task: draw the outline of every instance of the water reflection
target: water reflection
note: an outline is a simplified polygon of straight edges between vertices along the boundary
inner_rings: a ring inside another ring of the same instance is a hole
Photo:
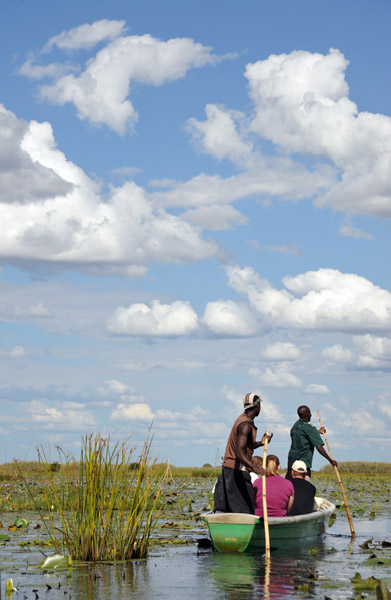
[[[309,548],[301,548],[288,554],[281,552],[272,554],[271,559],[267,560],[264,556],[258,556],[250,554],[225,554],[213,553],[210,559],[209,575],[214,582],[225,593],[224,597],[228,598],[251,599],[270,599],[283,598],[287,600],[294,597],[298,586],[307,585],[310,589],[313,584],[314,563],[317,559],[309,554]]]
[[[250,554],[213,553],[210,558],[209,571],[209,575],[211,579],[218,587],[226,592],[226,598],[239,599],[252,598],[255,585],[255,574],[262,565],[262,559]]]

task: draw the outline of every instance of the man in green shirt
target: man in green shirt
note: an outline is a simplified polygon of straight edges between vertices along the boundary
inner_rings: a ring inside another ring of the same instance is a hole
[[[321,436],[326,430],[322,426],[318,431],[314,426],[309,424],[312,415],[309,407],[303,405],[298,408],[297,412],[299,419],[293,426],[290,431],[291,441],[291,446],[288,455],[288,469],[286,477],[290,479],[292,465],[295,460],[301,460],[306,464],[308,477],[311,475],[312,461],[315,447],[318,452],[328,460],[332,466],[337,466],[337,462],[328,455],[324,448],[324,442]]]

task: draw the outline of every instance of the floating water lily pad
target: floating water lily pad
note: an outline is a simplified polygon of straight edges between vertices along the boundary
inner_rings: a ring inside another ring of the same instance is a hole
[[[375,578],[371,576],[366,579],[362,579],[360,573],[356,572],[355,576],[351,580],[353,584],[354,591],[375,590],[380,583],[380,580]]]
[[[373,555],[364,562],[365,565],[387,565],[387,566],[391,565],[391,558],[389,557],[383,556]]]
[[[72,560],[71,556],[67,556],[60,554],[55,554],[46,557],[40,565],[40,569],[51,569],[68,568],[72,566]]]
[[[0,542],[3,541],[9,541],[11,539],[9,535],[5,534],[1,534],[0,537]]]
[[[25,527],[27,527],[29,523],[29,519],[23,518],[18,518],[14,521],[14,525],[18,528]]]

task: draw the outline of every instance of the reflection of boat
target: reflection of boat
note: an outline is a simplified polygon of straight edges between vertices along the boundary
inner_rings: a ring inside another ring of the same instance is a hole
[[[207,523],[212,541],[216,549],[220,552],[252,552],[265,549],[265,538],[263,518],[254,515],[241,513],[206,513],[201,515]],[[325,533],[329,518],[335,510],[335,505],[323,498],[315,497],[314,512],[302,515],[290,517],[272,517],[268,519],[271,549],[291,548],[300,545],[316,541],[318,537]]]

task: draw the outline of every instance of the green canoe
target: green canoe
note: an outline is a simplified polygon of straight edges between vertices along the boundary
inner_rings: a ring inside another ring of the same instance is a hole
[[[206,513],[202,515],[208,525],[210,536],[214,546],[220,552],[253,552],[265,549],[265,540],[263,518],[251,514],[235,513]],[[315,497],[314,512],[303,515],[288,517],[272,517],[268,519],[271,550],[289,548],[308,543],[312,543],[325,533],[329,518],[335,510],[335,505],[323,498]]]

